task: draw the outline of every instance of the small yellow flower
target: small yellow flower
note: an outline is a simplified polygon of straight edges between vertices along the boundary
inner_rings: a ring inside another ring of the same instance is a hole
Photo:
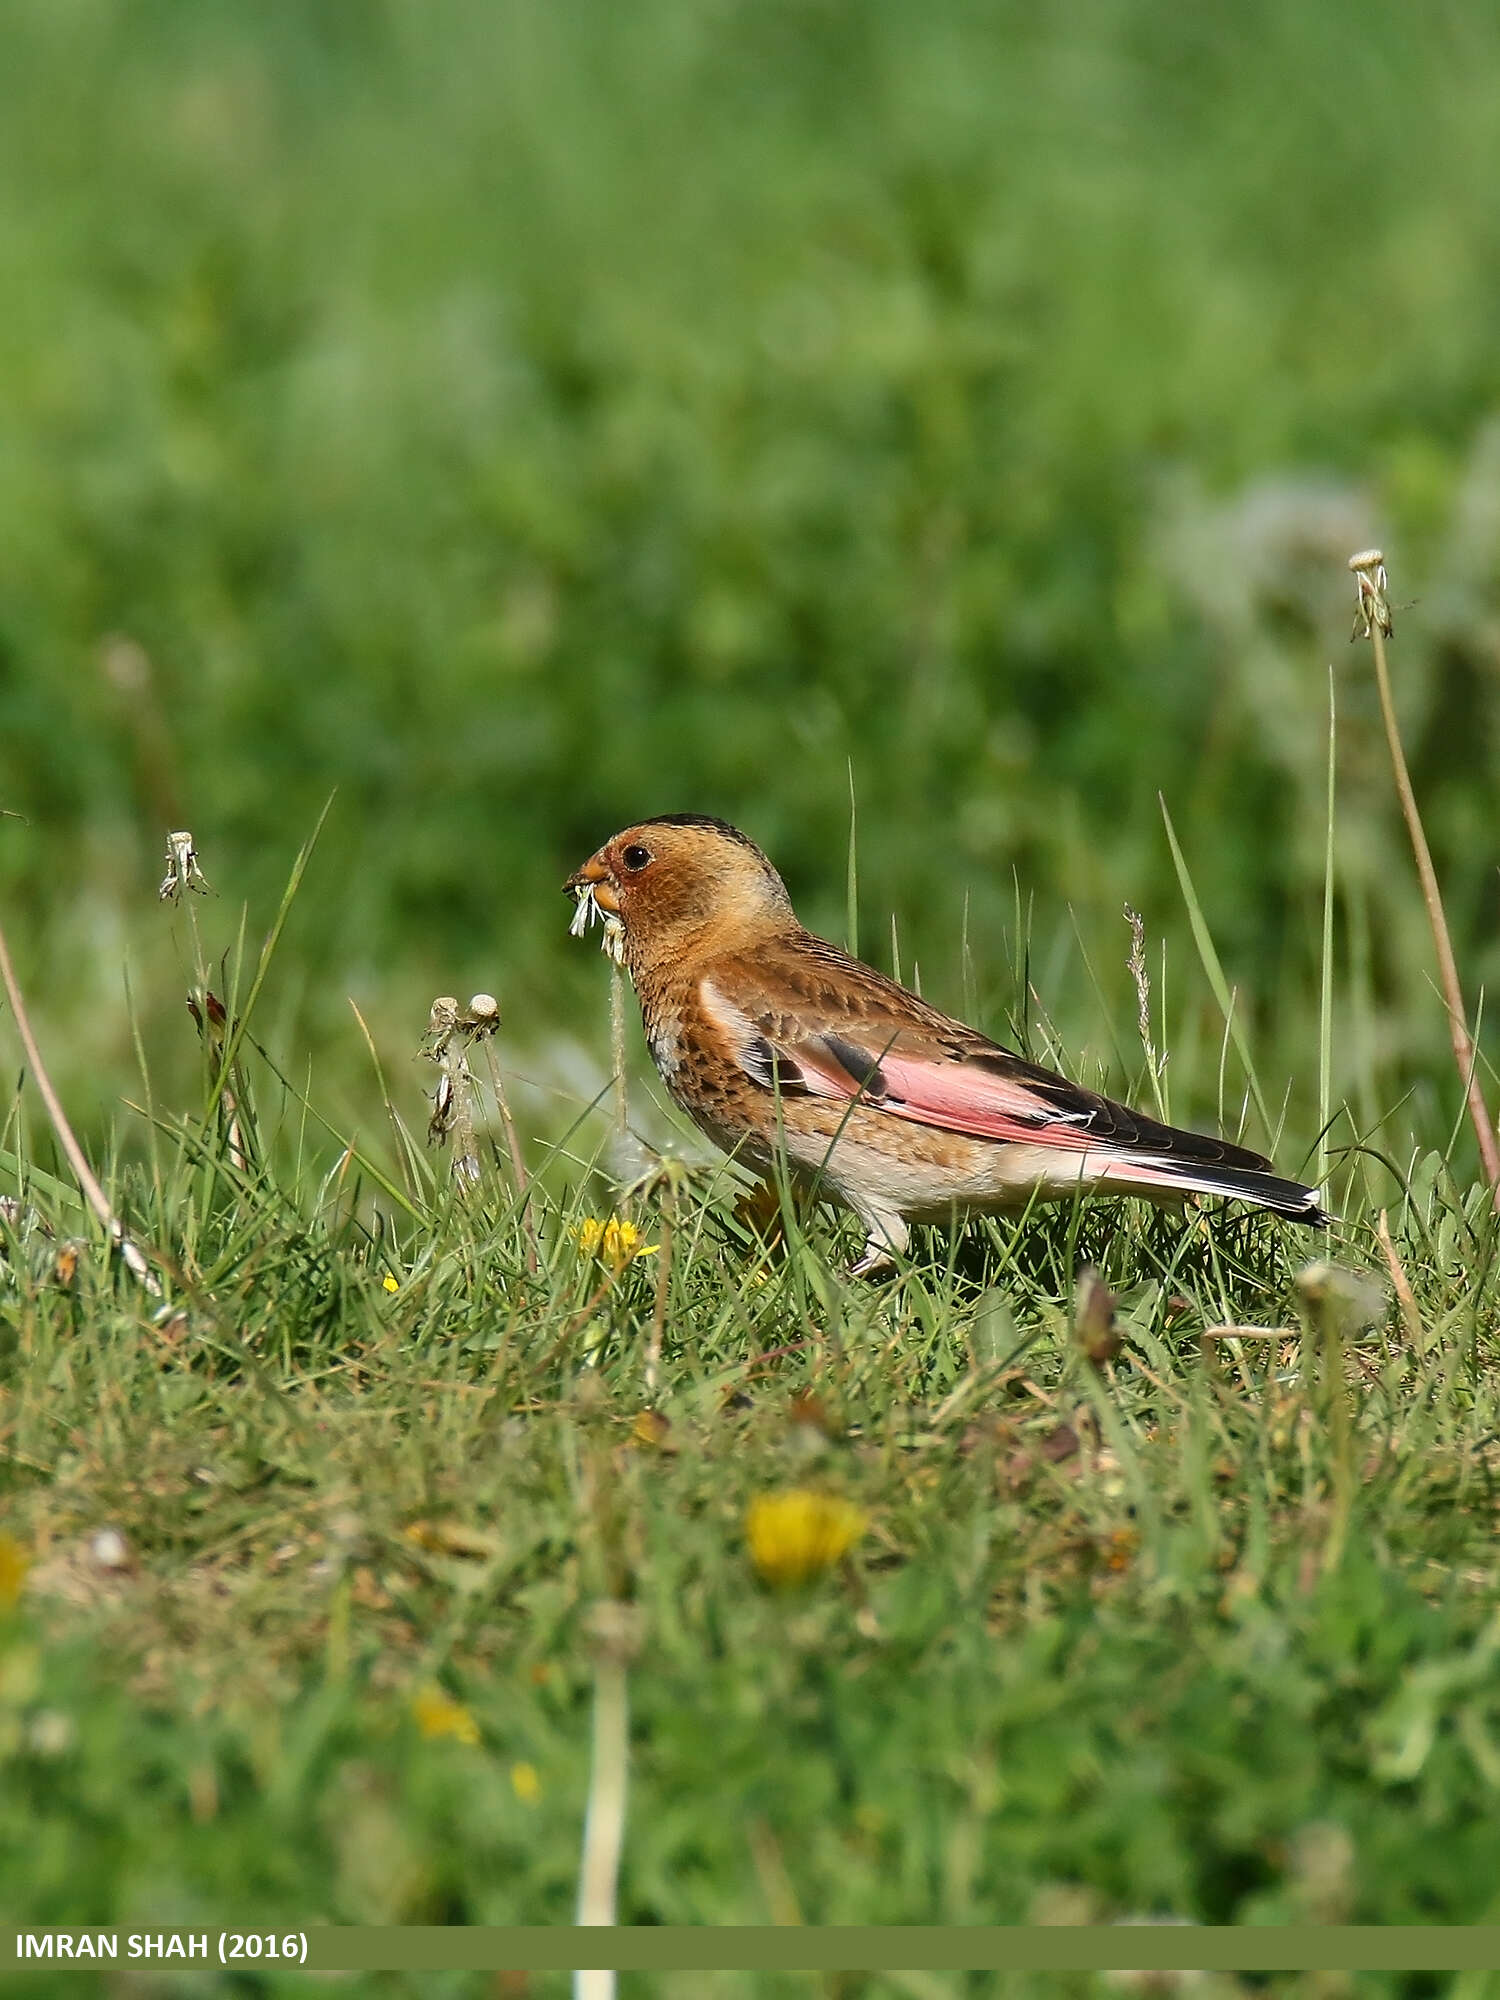
[[[382,1287],[388,1293],[393,1293],[399,1290],[399,1281],[392,1273],[386,1273],[382,1280]]]
[[[541,1796],[541,1783],[535,1767],[528,1762],[518,1762],[510,1768],[510,1779],[515,1796],[523,1805],[535,1805]]]
[[[0,1613],[13,1610],[19,1599],[30,1566],[29,1557],[20,1542],[8,1534],[0,1534]]]
[[[642,1234],[631,1221],[611,1215],[608,1219],[585,1218],[573,1232],[581,1252],[586,1256],[596,1257],[617,1274],[635,1259],[657,1254],[660,1245],[644,1243]]]
[[[641,1446],[669,1452],[676,1448],[672,1441],[670,1420],[661,1413],[647,1408],[635,1418],[631,1431],[632,1442]]]
[[[763,1581],[779,1587],[804,1583],[836,1563],[864,1533],[868,1521],[861,1510],[846,1500],[804,1489],[790,1489],[757,1496],[747,1510],[745,1526],[752,1562]]]
[[[422,1736],[430,1740],[449,1738],[465,1745],[474,1746],[480,1742],[480,1729],[470,1710],[436,1685],[428,1685],[418,1690],[411,1700],[411,1712]]]

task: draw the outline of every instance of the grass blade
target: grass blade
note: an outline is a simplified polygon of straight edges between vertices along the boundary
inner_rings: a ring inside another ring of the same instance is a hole
[[[335,794],[330,793],[307,840],[296,857],[274,921],[261,949],[250,990],[243,1007],[234,1009],[234,1019],[225,1040],[223,1057],[205,1105],[205,1123],[212,1119],[221,1100],[246,1034],[251,1017],[310,858],[332,806]]]
[[[1167,837],[1194,938],[1205,973],[1224,1018],[1226,1029],[1243,1067],[1252,1096],[1266,1133],[1271,1134],[1274,1130],[1242,1027],[1238,1018],[1232,995],[1199,902],[1164,796],[1158,795]]]

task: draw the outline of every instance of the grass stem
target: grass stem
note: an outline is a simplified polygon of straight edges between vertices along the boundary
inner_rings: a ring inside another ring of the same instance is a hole
[[[596,1606],[593,1623],[596,1643],[591,1772],[580,1866],[577,1925],[612,1927],[617,1921],[618,1874],[625,1828],[628,1764],[628,1662],[635,1648],[636,1622],[633,1607],[611,1599]],[[577,1970],[574,1981],[574,2000],[612,2000],[617,1986],[613,1970]]]
[[[1384,641],[1393,628],[1386,596],[1387,578],[1381,553],[1371,549],[1349,560],[1358,580],[1360,613],[1372,645],[1378,694],[1397,793],[1410,838],[1435,947],[1454,1057],[1476,1137],[1482,1166],[1496,1209],[1500,1212],[1500,1147],[1478,1080],[1476,1054],[1467,1023],[1460,981],[1440,889],[1409,773],[1397,722]]]
[[[151,1297],[162,1297],[162,1290],[143,1251],[134,1243],[113,1211],[74,1134],[41,1057],[17,981],[3,930],[0,926],[0,971],[27,1060],[58,1140],[88,1204],[128,1268]]]
[[[1329,1138],[1332,1095],[1332,1038],[1336,793],[1336,701],[1334,671],[1330,662],[1325,839],[1325,859],[1319,1007],[1319,1089],[1317,1185],[1325,1186],[1331,1166]]]
[[[660,1369],[666,1320],[670,1296],[674,1242],[672,1206],[664,1202],[658,1219],[659,1247],[652,1317],[645,1359],[645,1392],[648,1407],[655,1408],[660,1391]]]

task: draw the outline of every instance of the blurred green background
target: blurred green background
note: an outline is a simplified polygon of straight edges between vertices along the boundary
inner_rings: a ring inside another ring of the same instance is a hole
[[[1079,1051],[1134,1045],[1124,900],[1168,943],[1167,1039],[1217,1038],[1155,803],[1164,792],[1275,1098],[1291,1079],[1290,1133],[1312,1136],[1329,664],[1340,704],[1339,1080],[1371,1120],[1419,1083],[1400,1118],[1439,1138],[1456,1100],[1419,904],[1389,789],[1364,648],[1350,648],[1349,551],[1381,542],[1402,614],[1393,657],[1415,770],[1472,988],[1500,970],[1494,811],[1500,622],[1500,15],[1486,6],[1264,0],[1196,14],[1163,0],[1049,6],[705,0],[519,6],[463,1],[6,0],[0,85],[0,724],[3,916],[61,1078],[101,1113],[133,1073],[123,966],[153,1062],[192,1064],[179,942],[154,899],[166,826],[190,826],[221,899],[199,913],[217,952],[246,903],[256,939],[328,792],[339,796],[292,920],[272,1003],[279,1045],[370,1096],[351,993],[394,1060],[414,1047],[434,992],[494,989],[521,1066],[564,1077],[563,1028],[603,1060],[602,967],[566,939],[560,875],[629,818],[683,808],[730,816],[772,850],[810,922],[841,936],[852,765],[865,950],[888,964],[891,912],[933,998],[961,1005],[964,909],[978,1012],[998,1030],[1015,995],[1016,908],[1032,907],[1032,978]]]

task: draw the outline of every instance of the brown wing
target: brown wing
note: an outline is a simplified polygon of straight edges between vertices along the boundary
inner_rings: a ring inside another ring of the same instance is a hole
[[[897,1118],[1000,1142],[1039,1143],[1078,1153],[1102,1148],[1127,1160],[1133,1155],[1217,1179],[1242,1174],[1271,1182],[1239,1190],[1263,1199],[1294,1200],[1298,1214],[1307,1212],[1311,1191],[1273,1178],[1267,1158],[1225,1140],[1171,1127],[1029,1061],[939,1011],[829,943],[805,934],[757,953],[736,954],[715,963],[703,983],[704,1005],[726,1036],[732,1057],[759,1086],[784,1093],[854,1098]]]

